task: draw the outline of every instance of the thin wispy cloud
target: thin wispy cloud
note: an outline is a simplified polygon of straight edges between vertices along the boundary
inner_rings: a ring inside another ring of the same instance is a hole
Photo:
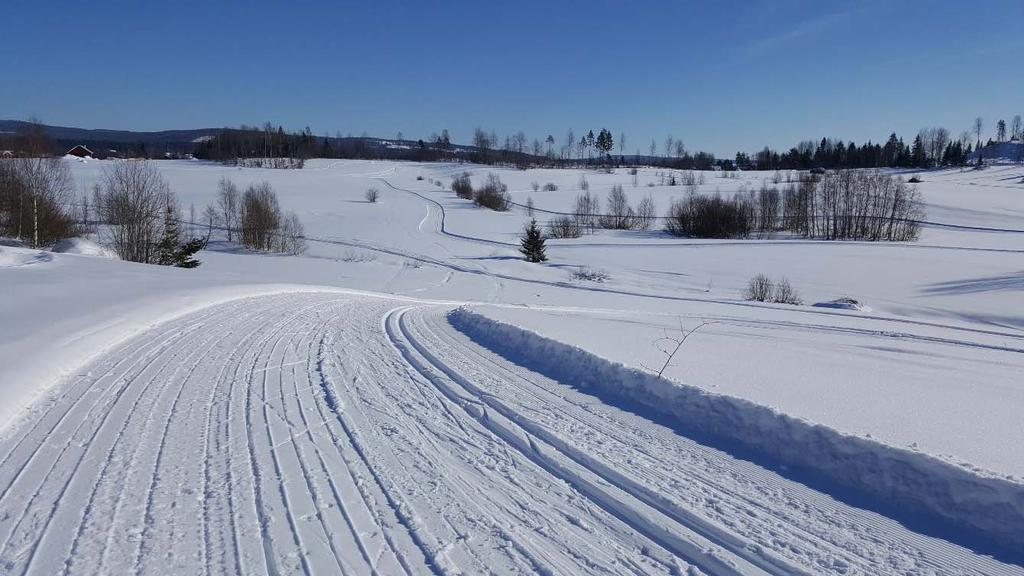
[[[857,10],[845,10],[826,14],[799,22],[791,28],[776,34],[758,39],[745,46],[745,50],[748,55],[752,55],[808,37],[816,35],[833,28],[846,21],[855,14]]]

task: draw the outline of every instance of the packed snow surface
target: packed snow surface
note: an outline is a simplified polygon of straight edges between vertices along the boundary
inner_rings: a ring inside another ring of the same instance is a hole
[[[921,173],[928,223],[914,243],[825,242],[785,237],[738,241],[678,240],[659,231],[607,232],[548,242],[549,263],[526,264],[516,252],[526,210],[498,213],[477,208],[446,190],[452,176],[468,169],[476,185],[492,170],[501,176],[517,204],[532,198],[539,222],[569,209],[584,179],[600,198],[620,183],[634,204],[649,193],[662,214],[671,200],[692,193],[729,195],[787,179],[784,173],[707,174],[694,188],[666,185],[666,170],[615,171],[490,169],[466,165],[317,160],[300,170],[231,168],[198,161],[157,162],[187,215],[215,202],[218,179],[228,176],[242,187],[265,180],[304,222],[309,250],[302,256],[253,254],[214,232],[199,269],[183,270],[88,257],[104,248],[78,241],[52,251],[0,246],[0,573],[290,573],[645,573],[1020,574],[1024,463],[1024,307],[1023,167],[1015,165]],[[665,360],[656,342],[707,321],[664,369],[661,412],[615,386],[648,381]],[[750,276],[788,277],[808,306],[749,303],[740,296]],[[109,162],[68,160],[77,188],[88,189]],[[561,371],[533,351],[573,349]],[[687,413],[680,398],[716,398],[703,409]],[[602,283],[572,274],[582,268],[601,272]],[[369,186],[381,190],[376,205],[363,201]],[[198,223],[182,229],[193,236],[210,232]],[[847,471],[854,482],[828,482]],[[584,385],[603,374],[604,388]]]

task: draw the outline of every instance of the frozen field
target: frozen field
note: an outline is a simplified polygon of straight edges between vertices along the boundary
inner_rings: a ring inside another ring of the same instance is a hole
[[[272,183],[284,209],[298,212],[309,239],[305,256],[253,255],[217,239],[196,271],[144,266],[104,258],[0,247],[0,315],[6,328],[0,336],[0,573],[224,572],[475,573],[487,568],[501,572],[886,573],[1020,573],[1024,504],[1024,167],[920,173],[929,223],[916,243],[817,242],[784,237],[741,241],[684,241],[659,232],[600,232],[574,240],[550,240],[546,265],[519,260],[516,246],[526,213],[484,211],[446,191],[452,175],[468,168],[475,182],[497,171],[517,202],[556,212],[569,210],[583,174],[602,201],[613,184],[622,184],[634,204],[649,193],[661,212],[687,189],[662,185],[662,170],[607,174],[574,170],[492,170],[457,165],[313,160],[301,171],[239,169],[198,162],[157,163],[187,213],[215,201],[218,179]],[[804,306],[756,304],[741,299],[748,278],[759,273],[787,277],[805,300]],[[664,374],[674,385],[639,372],[662,362],[654,340],[704,321],[715,322],[691,337]],[[743,173],[736,179],[706,173],[700,194],[758,188],[773,173]],[[70,162],[79,189],[91,187],[105,162]],[[846,296],[864,303],[863,311],[814,306]],[[571,279],[579,266],[604,271],[603,283]],[[378,204],[362,200],[371,185],[382,192]],[[557,192],[531,191],[531,183],[555,183]]]

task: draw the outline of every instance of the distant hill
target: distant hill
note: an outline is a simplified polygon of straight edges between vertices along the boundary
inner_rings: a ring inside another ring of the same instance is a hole
[[[101,157],[114,153],[147,156],[161,156],[165,153],[178,155],[191,153],[197,144],[225,131],[238,131],[234,128],[210,128],[156,131],[152,132],[121,130],[96,129],[43,125],[48,134],[56,144],[54,152],[60,154],[77,145],[84,145]],[[359,137],[326,137],[331,146],[350,146],[358,141],[364,148],[384,157],[404,158],[421,146],[418,140],[395,140],[363,136]],[[14,135],[29,123],[16,120],[0,120],[0,142],[6,136]],[[452,144],[450,150],[456,154],[469,154],[475,151],[473,147]],[[313,136],[317,145],[322,145],[325,136]]]
[[[122,130],[92,129],[45,125],[45,128],[50,137],[59,141],[71,141],[84,144],[91,142],[135,143],[142,142],[149,144],[191,144],[199,138],[215,134],[221,129],[213,128],[148,132]],[[29,123],[16,120],[0,120],[0,132],[14,133]]]

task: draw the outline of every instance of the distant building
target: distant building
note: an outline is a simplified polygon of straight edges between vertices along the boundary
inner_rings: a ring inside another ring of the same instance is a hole
[[[86,147],[82,145],[78,145],[67,151],[66,155],[70,155],[78,157],[93,157],[93,152]]]

